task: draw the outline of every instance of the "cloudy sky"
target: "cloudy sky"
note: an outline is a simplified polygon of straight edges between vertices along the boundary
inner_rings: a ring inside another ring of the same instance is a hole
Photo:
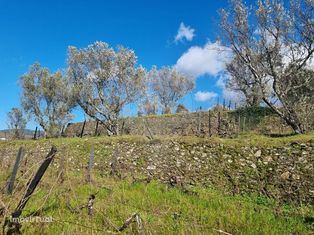
[[[26,72],[31,64],[37,61],[52,71],[65,68],[66,64],[67,47],[71,45],[82,48],[96,41],[105,41],[113,47],[120,45],[134,49],[138,57],[138,62],[149,70],[153,65],[162,66],[174,66],[180,71],[194,76],[196,80],[196,87],[192,93],[183,98],[181,102],[192,111],[196,110],[200,105],[204,109],[211,107],[218,99],[222,100],[223,95],[234,100],[234,94],[225,91],[222,81],[225,61],[230,57],[230,52],[216,41],[219,35],[218,21],[219,22],[218,10],[227,6],[227,0],[212,1],[208,0],[189,1],[185,0],[176,1],[162,0],[137,0],[127,1],[109,0],[105,1],[99,0],[62,0],[46,1],[32,0],[28,1],[6,0],[0,0],[0,28],[1,32],[0,43],[0,129],[6,128],[6,114],[13,107],[18,107],[20,98],[19,77]],[[136,114],[136,108],[132,105],[126,108],[121,115],[132,115]],[[82,120],[83,116],[80,111],[76,111],[76,121]],[[30,122],[28,128],[34,128],[35,124]]]

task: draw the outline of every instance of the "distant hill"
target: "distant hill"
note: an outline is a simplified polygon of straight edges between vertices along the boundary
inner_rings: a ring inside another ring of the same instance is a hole
[[[3,129],[5,130],[0,130],[0,137],[5,137],[5,135],[9,135],[12,131],[12,129]],[[34,130],[26,129],[24,131],[25,136],[33,136],[34,134]]]

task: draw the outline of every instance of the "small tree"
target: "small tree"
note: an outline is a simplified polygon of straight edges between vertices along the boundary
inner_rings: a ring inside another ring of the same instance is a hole
[[[60,135],[62,127],[72,119],[70,112],[75,107],[75,101],[73,91],[74,91],[63,76],[61,72],[50,73],[48,69],[40,66],[42,65],[36,63],[30,67],[30,71],[21,77],[22,95],[22,105],[25,111],[34,117],[35,120],[43,129],[48,137],[56,137]]]
[[[166,114],[167,113],[171,113],[172,109],[176,106],[179,100],[187,94],[193,89],[195,84],[193,80],[189,77],[181,74],[173,68],[168,67],[164,67],[159,70],[154,66],[151,71],[150,74],[152,81],[152,89],[156,96],[157,96],[162,107],[162,113]]]
[[[189,111],[184,105],[180,104],[177,106],[176,113],[188,113]]]
[[[118,122],[117,121],[121,111],[125,105],[133,103],[140,99],[145,94],[146,88],[146,81],[147,77],[145,69],[141,66],[137,67],[137,58],[134,51],[120,46],[117,51],[111,48],[105,42],[96,42],[83,49],[78,49],[74,47],[70,47],[68,61],[69,66],[68,71],[70,79],[78,90],[78,95],[77,99],[78,103],[85,112],[88,115],[106,126],[109,135],[115,135],[119,134]]]
[[[305,87],[308,86],[308,82],[297,85],[290,80],[297,74],[299,74],[302,69],[310,67],[310,63],[313,58],[314,48],[314,22],[313,17],[314,5],[312,0],[291,0],[289,8],[285,8],[282,0],[259,0],[254,16],[249,9],[254,9],[248,7],[240,0],[232,0],[230,10],[222,10],[222,18],[221,25],[226,46],[231,48],[235,56],[236,64],[241,65],[245,70],[249,71],[249,78],[254,81],[254,85],[258,85],[258,90],[261,94],[261,99],[289,125],[291,126],[296,133],[304,133],[304,126],[297,109],[289,103],[289,96],[287,91],[293,91],[300,85]],[[300,93],[299,99],[306,100],[304,96],[309,95],[305,93]],[[276,105],[274,101],[278,101],[279,105]]]
[[[7,115],[8,122],[8,126],[10,130],[13,134],[13,138],[20,138],[24,137],[24,130],[26,126],[27,121],[26,120],[23,116],[23,111],[18,108],[12,108],[10,112]]]
[[[145,97],[139,105],[139,113],[142,115],[156,115],[158,111],[158,103],[156,97]]]

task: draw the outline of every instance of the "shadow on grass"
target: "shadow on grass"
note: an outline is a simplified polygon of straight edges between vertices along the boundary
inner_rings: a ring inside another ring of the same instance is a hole
[[[266,136],[274,138],[288,137],[298,135],[297,133],[272,133],[270,134],[266,134]]]

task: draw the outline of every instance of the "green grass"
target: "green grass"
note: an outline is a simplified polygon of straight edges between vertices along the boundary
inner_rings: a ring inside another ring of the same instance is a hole
[[[7,148],[12,148],[14,153],[19,146],[23,145],[29,149],[41,149],[40,158],[35,155],[31,156],[35,162],[40,162],[45,155],[51,144],[55,144],[59,150],[67,158],[65,180],[62,184],[58,183],[58,167],[53,164],[58,163],[60,155],[47,171],[40,184],[28,203],[23,213],[23,217],[34,215],[53,218],[53,223],[22,223],[22,234],[105,234],[111,231],[116,233],[115,228],[121,226],[126,219],[136,212],[140,215],[143,221],[145,234],[218,234],[217,229],[232,234],[314,234],[314,206],[302,206],[282,205],[275,201],[256,195],[226,195],[218,188],[208,188],[197,186],[189,186],[187,193],[179,187],[171,187],[155,181],[148,183],[133,183],[132,179],[127,178],[122,180],[100,174],[100,169],[94,171],[92,184],[85,183],[85,172],[78,164],[86,165],[91,144],[95,146],[98,156],[109,157],[111,150],[106,148],[96,148],[98,146],[104,146],[104,143],[113,143],[121,141],[136,142],[148,142],[148,140],[142,137],[123,136],[111,138],[106,137],[46,139],[36,141],[30,140],[24,140],[0,143],[0,150],[3,150],[2,154],[8,154]],[[296,142],[304,142],[313,141],[314,133],[310,134],[278,138],[273,138],[251,134],[244,134],[235,139],[184,137],[177,139],[169,137],[165,139],[158,138],[153,141],[166,141],[170,139],[191,144],[195,143],[206,142],[229,145],[245,145],[274,146]],[[25,176],[17,178],[16,188],[12,197],[0,193],[0,207],[2,202],[7,206],[10,213],[14,210],[27,184],[27,179],[31,176],[31,172]],[[93,216],[88,215],[86,209],[81,210],[77,213],[72,213],[67,206],[67,201],[75,208],[87,202],[89,195],[96,193]],[[0,165],[0,189],[4,186],[10,170]],[[130,234],[137,234],[135,226],[131,226],[123,233]],[[62,152],[62,148],[71,149],[69,152]],[[70,162],[71,158],[75,159],[74,163]],[[96,162],[103,159],[96,158]]]
[[[299,208],[279,206],[274,202],[267,199],[255,196],[230,196],[222,194],[216,190],[196,187],[192,189],[194,193],[190,195],[183,192],[176,188],[172,188],[154,181],[148,184],[138,183],[132,183],[126,180],[121,181],[110,178],[97,179],[96,185],[83,184],[81,178],[72,176],[70,180],[59,186],[49,194],[49,190],[54,182],[50,182],[39,189],[29,202],[22,216],[29,216],[35,212],[39,216],[50,216],[55,220],[51,223],[25,223],[22,227],[24,234],[103,234],[99,231],[115,231],[114,226],[119,227],[134,212],[138,212],[144,223],[144,229],[146,234],[217,234],[216,230],[220,229],[231,234],[310,234],[311,225],[304,222],[305,217],[314,217],[313,209],[307,207]],[[74,208],[86,202],[90,194],[98,192],[94,206],[94,213],[92,217],[88,216],[87,212],[84,208],[77,214],[70,212],[65,205],[68,200]],[[126,232],[131,233],[137,232],[131,226]],[[45,177],[44,181],[52,181]],[[38,212],[39,207],[43,209]]]
[[[314,132],[306,134],[300,135],[294,135],[278,137],[272,137],[248,132],[240,134],[235,138],[202,137],[190,136],[154,136],[154,140],[149,140],[143,136],[130,136],[128,135],[112,137],[103,136],[97,137],[86,137],[82,138],[76,137],[70,138],[42,139],[35,141],[27,139],[28,140],[18,140],[6,142],[0,142],[0,147],[9,145],[16,146],[24,145],[31,146],[45,144],[49,143],[54,144],[58,146],[65,144],[67,145],[86,144],[90,146],[94,144],[98,144],[102,143],[105,144],[119,142],[141,143],[150,142],[159,142],[172,140],[185,143],[212,143],[232,145],[241,146],[267,146],[271,147],[274,146],[278,146],[286,144],[307,142],[314,141]]]

